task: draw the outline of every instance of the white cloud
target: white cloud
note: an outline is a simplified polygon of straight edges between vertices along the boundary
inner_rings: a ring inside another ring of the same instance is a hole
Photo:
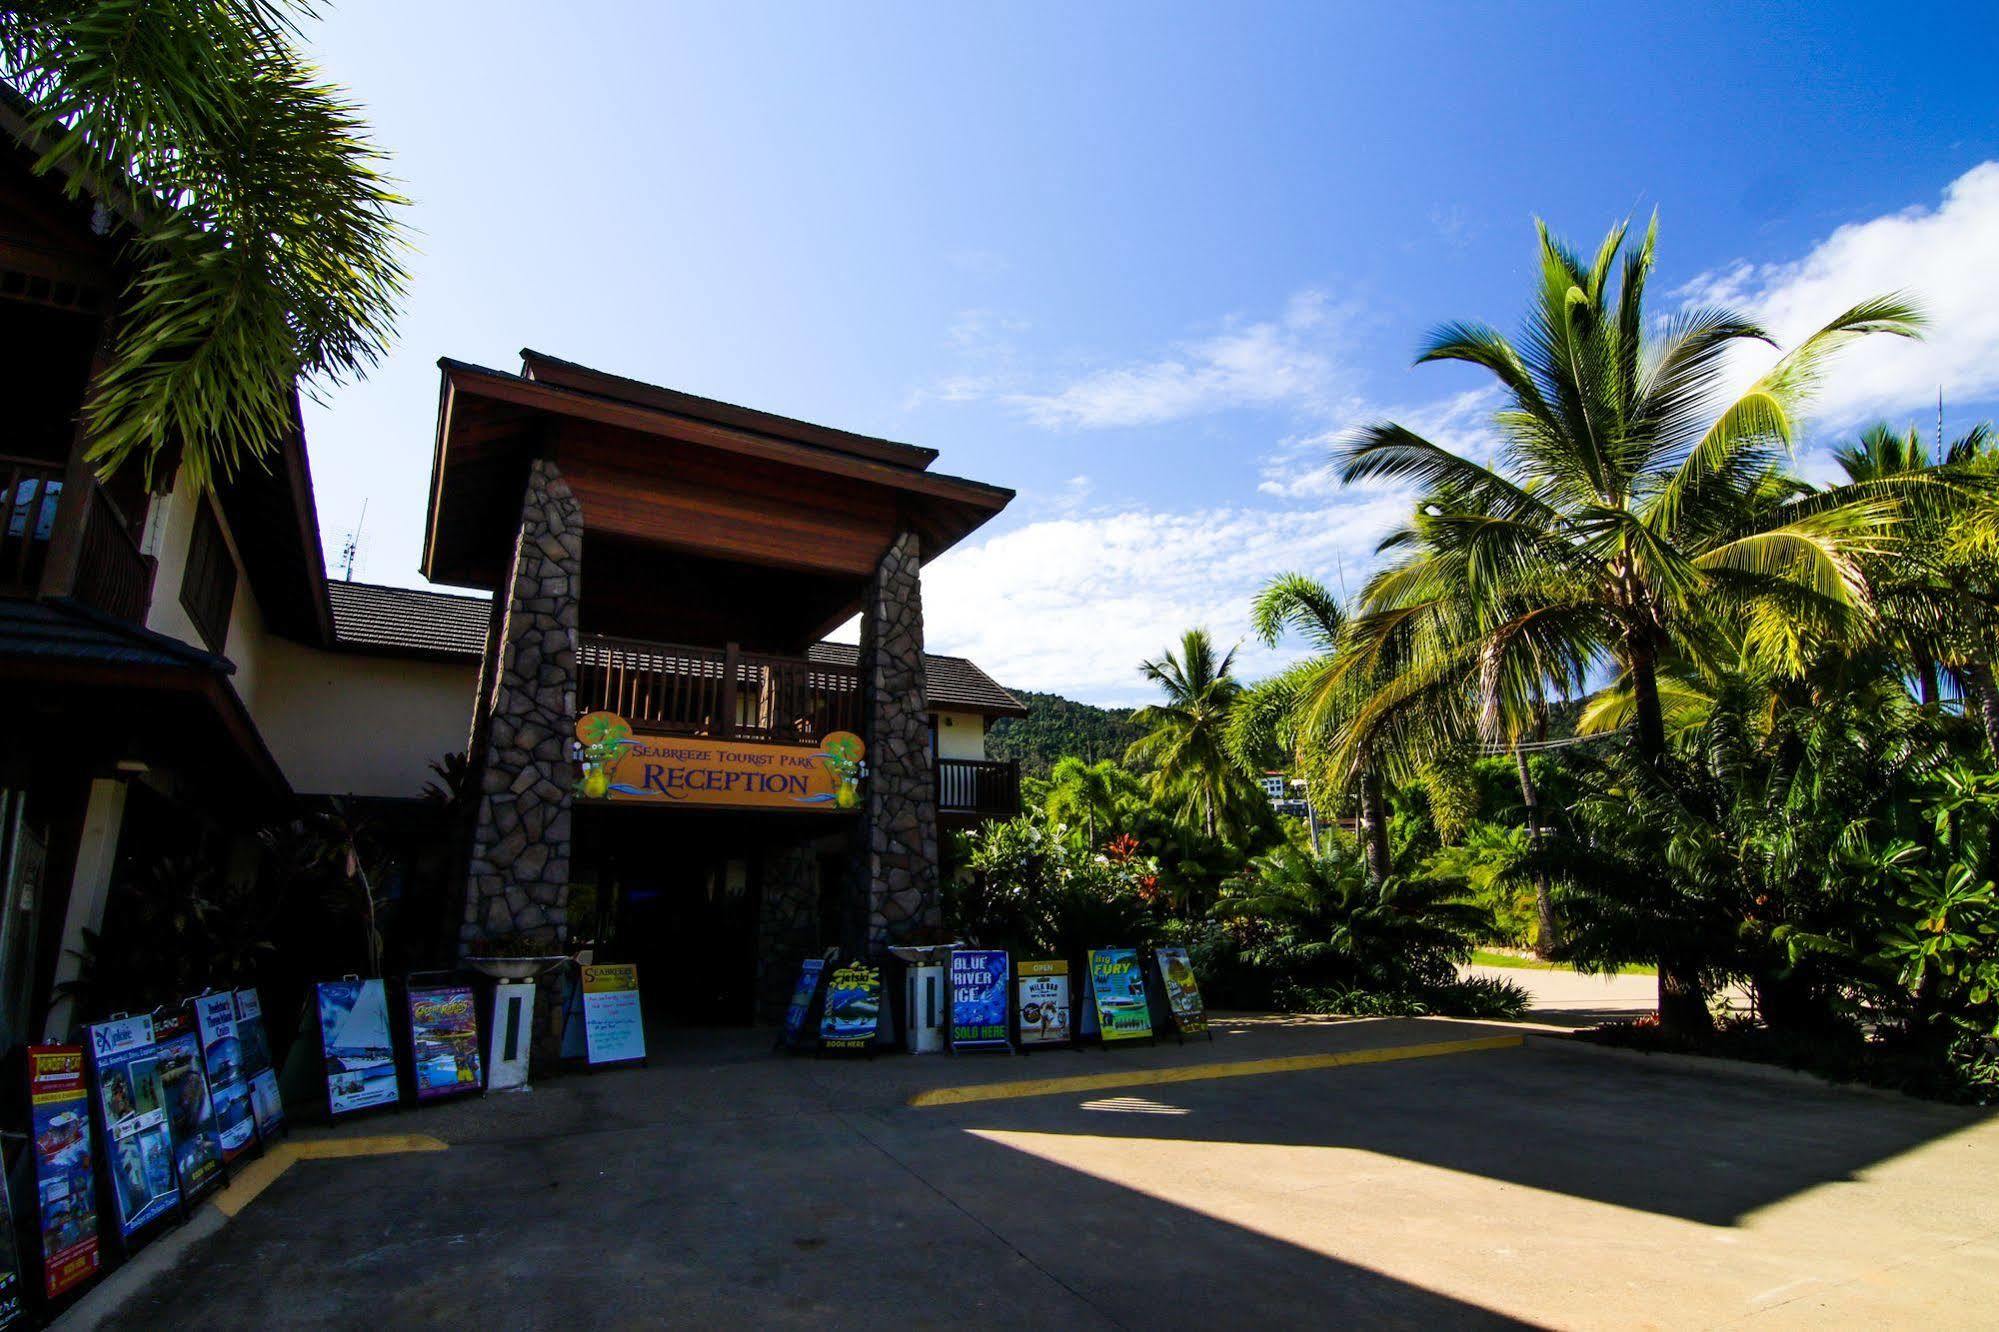
[[[1744,263],[1698,278],[1682,293],[1695,302],[1728,304],[1756,315],[1787,348],[1863,298],[1901,291],[1919,300],[1932,321],[1924,342],[1871,337],[1840,355],[1813,413],[1825,426],[1846,428],[1883,412],[1895,417],[1933,405],[1940,386],[1948,401],[1976,403],[1999,397],[1999,162],[1985,162],[1952,181],[1936,209],[1917,207],[1840,227],[1795,262],[1759,265]]]
[[[1332,456],[1350,430],[1359,425],[1377,421],[1395,421],[1436,444],[1475,461],[1490,462],[1497,453],[1500,441],[1491,419],[1503,396],[1497,386],[1484,386],[1431,402],[1400,408],[1374,408],[1355,400],[1339,415],[1348,424],[1288,440],[1263,460],[1259,492],[1285,499],[1325,499],[1343,492]],[[1371,482],[1367,489],[1389,489]]]
[[[1056,692],[1105,705],[1149,701],[1153,691],[1139,678],[1139,662],[1176,643],[1184,629],[1205,625],[1223,648],[1247,638],[1249,600],[1274,574],[1298,569],[1333,582],[1342,568],[1356,586],[1381,535],[1408,512],[1407,496],[1383,492],[1310,508],[1219,508],[1176,513],[1135,509],[1038,521],[947,554],[925,573],[926,637],[931,650],[969,656],[1004,685]],[[1248,679],[1263,676],[1294,654],[1244,640],[1237,666]]]

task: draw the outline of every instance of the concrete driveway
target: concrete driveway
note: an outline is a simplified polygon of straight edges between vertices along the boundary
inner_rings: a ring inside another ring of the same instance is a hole
[[[1566,968],[1468,966],[1460,967],[1461,975],[1508,981],[1526,990],[1530,996],[1530,1020],[1572,1028],[1591,1026],[1604,1022],[1633,1019],[1657,1008],[1657,977],[1627,972],[1613,975],[1584,975]]]
[[[338,1134],[427,1131],[452,1144],[442,1153],[299,1164],[114,1315],[122,1327],[707,1325],[1201,1328],[1271,1325],[1838,1326],[1989,1327],[1999,1290],[1999,1125],[1981,1113],[1782,1080],[1711,1076],[1535,1037],[1511,1048],[1220,1079],[1100,1088],[914,1109],[911,1095],[935,1088],[1279,1058],[1288,1066],[1469,1038],[1518,1035],[1518,1029],[1427,1021],[1264,1020],[1227,1021],[1212,1046],[851,1063],[772,1058],[752,1036],[658,1037],[653,1068],[565,1078],[529,1093],[345,1125]]]

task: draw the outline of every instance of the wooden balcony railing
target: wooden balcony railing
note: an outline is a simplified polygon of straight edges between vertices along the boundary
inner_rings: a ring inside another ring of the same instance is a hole
[[[5,494],[0,494],[0,589],[20,595],[31,595],[39,591],[62,494],[64,469],[57,464],[0,456],[0,476],[6,476]]]
[[[974,815],[1010,818],[1018,814],[1020,807],[1019,765],[1014,761],[968,760],[939,758],[937,762],[937,809],[940,814]]]
[[[719,649],[585,634],[579,640],[579,709],[584,712],[603,710],[618,712],[639,731],[815,746],[833,731],[859,731],[861,719],[859,675],[855,669],[748,651],[733,644]]]
[[[149,608],[153,581],[153,562],[146,557],[110,497],[94,483],[90,488],[71,595],[79,601],[118,618],[142,624]]]
[[[0,456],[0,475],[6,478],[0,497],[0,593],[66,596],[113,616],[142,623],[150,604],[154,563],[144,555],[114,502],[102,487],[87,478],[65,504],[65,468],[48,462]]]

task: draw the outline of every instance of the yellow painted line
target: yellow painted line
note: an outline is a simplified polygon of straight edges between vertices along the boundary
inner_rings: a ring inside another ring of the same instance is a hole
[[[1190,1065],[930,1089],[913,1095],[907,1104],[918,1107],[962,1104],[989,1100],[1010,1099],[1352,1066],[1524,1046],[1524,1037],[1518,1034],[1320,1054]]]
[[[297,1161],[448,1150],[448,1144],[430,1135],[409,1133],[361,1137],[288,1140],[276,1145],[234,1175],[228,1187],[213,1199],[214,1205],[231,1219],[280,1177]]]

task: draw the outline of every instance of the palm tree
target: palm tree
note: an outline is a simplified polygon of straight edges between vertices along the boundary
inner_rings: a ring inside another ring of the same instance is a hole
[[[1184,633],[1177,658],[1171,650],[1140,667],[1147,679],[1161,686],[1166,701],[1137,709],[1131,720],[1149,731],[1127,749],[1127,761],[1149,769],[1150,794],[1155,801],[1176,806],[1181,821],[1199,827],[1207,836],[1239,841],[1253,820],[1260,793],[1227,749],[1228,721],[1244,690],[1232,674],[1234,650],[1217,657],[1207,630],[1196,628]]]
[[[312,11],[302,0],[60,0],[0,7],[0,75],[23,96],[39,172],[60,172],[73,195],[86,189],[115,207],[129,227],[132,280],[86,406],[91,461],[105,474],[137,455],[149,470],[162,451],[175,449],[198,486],[265,458],[293,428],[295,382],[328,384],[366,373],[384,352],[406,282],[397,209],[405,203],[391,188],[354,106],[297,53],[298,20]]]
[[[1083,833],[1086,849],[1096,850],[1115,826],[1120,798],[1136,793],[1136,781],[1116,761],[1105,759],[1092,764],[1072,755],[1057,760],[1050,773],[1043,808],[1048,820]]]
[[[1829,355],[1864,334],[1916,335],[1920,313],[1898,297],[1863,301],[1799,344],[1737,397],[1725,393],[1737,345],[1772,339],[1744,316],[1707,307],[1669,317],[1655,333],[1642,303],[1656,248],[1656,217],[1638,249],[1625,253],[1626,226],[1613,227],[1589,264],[1539,226],[1539,284],[1519,346],[1488,326],[1453,322],[1434,333],[1417,360],[1469,362],[1493,374],[1506,398],[1494,421],[1502,441],[1497,466],[1478,464],[1391,422],[1364,428],[1341,451],[1343,481],[1413,480],[1424,493],[1413,519],[1383,545],[1401,557],[1370,580],[1354,630],[1353,669],[1389,677],[1347,726],[1350,746],[1409,723],[1398,716],[1471,722],[1490,739],[1518,738],[1545,697],[1566,695],[1592,671],[1613,664],[1630,688],[1636,755],[1655,765],[1667,750],[1658,679],[1663,658],[1699,656],[1718,624],[1732,626],[1753,654],[1792,667],[1801,663],[1806,628],[1830,633],[1853,622],[1868,606],[1859,557],[1884,546],[1897,509],[1890,497],[1837,494],[1801,498],[1777,469],[1797,438],[1799,411]],[[1707,1023],[1698,958],[1660,958],[1661,1021],[1684,1030]]]

